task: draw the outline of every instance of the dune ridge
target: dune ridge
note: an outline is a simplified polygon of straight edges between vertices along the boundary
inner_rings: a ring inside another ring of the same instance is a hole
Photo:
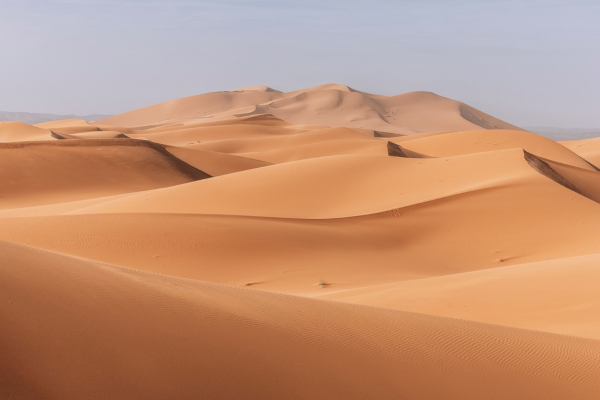
[[[98,122],[131,127],[146,127],[177,123],[196,123],[202,120],[218,120],[268,114],[296,125],[303,124],[365,128],[403,134],[448,129],[461,130],[484,129],[520,129],[464,104],[429,92],[412,92],[389,97],[371,94],[352,89],[344,85],[327,84],[311,88],[285,93],[273,90],[235,90],[231,92],[215,92],[202,95],[173,100],[97,121]]]
[[[5,178],[0,184],[1,195],[0,208],[12,208],[25,205],[29,206],[56,203],[151,189],[189,182],[210,177],[209,175],[174,157],[160,146],[154,143],[130,139],[110,140],[88,140],[66,140],[0,143],[0,166],[6,173]]]

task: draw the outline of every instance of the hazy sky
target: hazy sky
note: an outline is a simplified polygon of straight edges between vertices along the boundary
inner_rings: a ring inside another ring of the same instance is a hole
[[[115,114],[170,99],[207,92],[263,84],[285,91],[331,82],[343,83],[362,91],[390,95],[417,90],[427,90],[462,101],[516,125],[540,125],[564,127],[600,127],[600,1],[471,0],[423,1],[383,0],[356,1],[348,0],[165,1],[123,0],[0,0],[0,111],[14,111],[87,114],[96,113]]]

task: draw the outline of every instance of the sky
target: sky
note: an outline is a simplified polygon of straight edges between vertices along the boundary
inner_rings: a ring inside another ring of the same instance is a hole
[[[116,114],[167,100],[202,93],[262,84],[285,92],[326,83],[341,83],[366,92],[390,95],[423,89],[458,100],[516,125],[595,128],[600,126],[600,1],[568,0],[421,0],[304,0],[253,0],[189,1],[179,0],[0,0],[0,110],[64,114]]]

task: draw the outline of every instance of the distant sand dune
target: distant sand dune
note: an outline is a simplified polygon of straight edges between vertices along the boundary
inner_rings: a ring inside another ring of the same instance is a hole
[[[52,140],[51,133],[49,130],[29,125],[19,122],[0,122],[0,143],[25,141],[30,140]]]
[[[217,92],[170,101],[104,119],[97,122],[132,127],[152,126],[179,123],[197,123],[203,120],[217,120],[266,114],[270,114],[278,118],[294,124],[305,124],[329,126],[342,126],[371,129],[400,134],[442,130],[503,129],[520,129],[516,127],[459,102],[427,92],[413,92],[390,97],[374,95],[348,88],[344,85],[329,84],[287,93],[270,90],[241,90],[229,92]]]

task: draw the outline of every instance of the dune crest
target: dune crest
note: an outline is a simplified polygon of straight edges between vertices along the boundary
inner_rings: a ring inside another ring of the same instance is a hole
[[[263,114],[270,114],[276,117],[297,125],[343,126],[377,130],[399,134],[414,133],[447,129],[457,130],[494,129],[520,129],[457,101],[445,98],[429,92],[412,92],[390,97],[375,95],[353,89],[345,85],[333,84],[325,84],[316,87],[284,93],[262,86],[249,87],[230,92],[217,92],[170,101],[104,119],[97,122],[129,127],[155,126],[178,123],[193,124],[202,121],[218,120]]]

